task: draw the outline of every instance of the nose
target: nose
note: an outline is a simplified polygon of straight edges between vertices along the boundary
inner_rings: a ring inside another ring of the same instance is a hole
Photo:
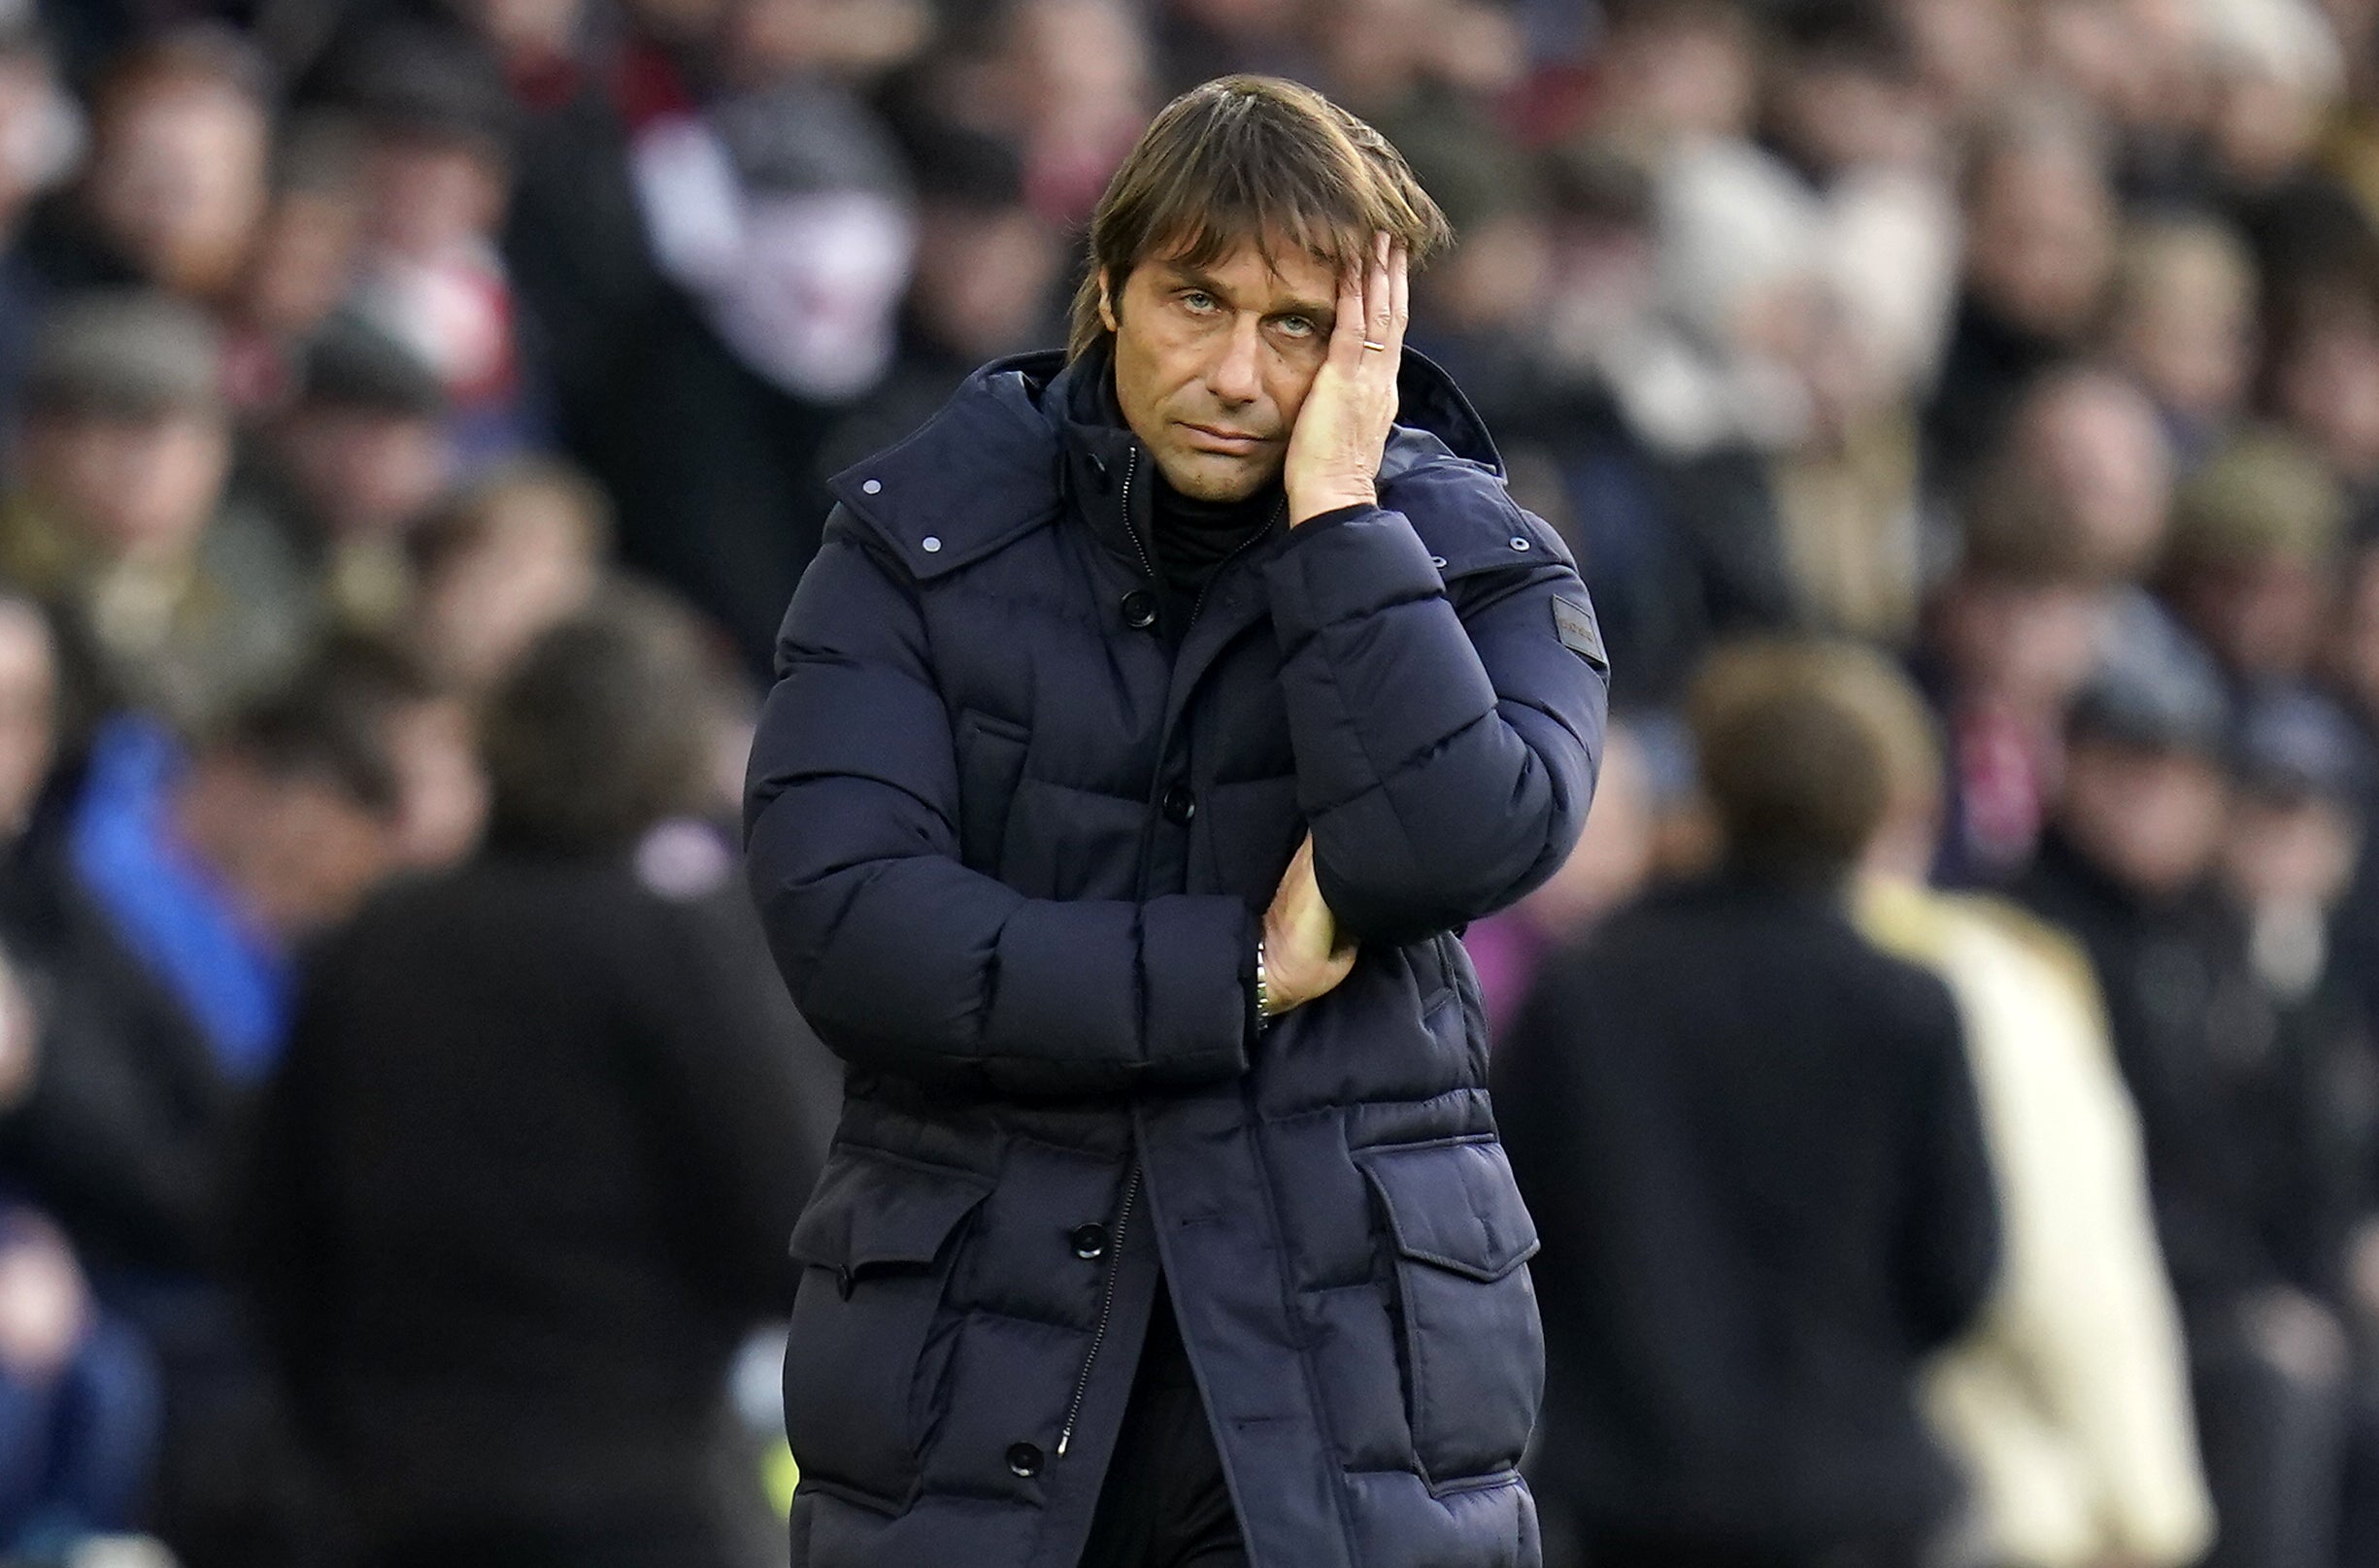
[[[1235,322],[1215,362],[1210,367],[1206,380],[1210,390],[1222,402],[1235,406],[1253,402],[1260,395],[1260,344],[1257,319],[1252,314],[1243,316]]]

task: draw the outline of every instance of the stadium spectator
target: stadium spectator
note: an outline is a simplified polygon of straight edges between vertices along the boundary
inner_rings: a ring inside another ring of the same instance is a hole
[[[1598,1565],[1916,1564],[1958,1498],[1958,1482],[1914,1413],[1919,1357],[1961,1331],[1987,1297],[1998,1254],[1996,1203],[1956,1009],[1938,979],[1872,949],[1850,923],[1847,879],[1881,823],[1888,800],[1885,753],[1834,650],[1781,642],[1718,653],[1693,690],[1692,719],[1726,856],[1716,876],[1652,896],[1546,969],[1496,1062],[1494,1085],[1512,1159],[1546,1243],[1535,1263],[1550,1374],[1537,1471],[1576,1529],[1584,1561]]]
[[[2175,506],[2171,538],[2161,568],[2161,591],[2181,621],[2211,653],[2227,680],[2242,690],[2294,687],[2308,680],[2330,616],[2347,499],[2315,453],[2288,437],[2258,432],[2244,436],[2210,461],[2182,488]]]
[[[2207,1478],[2220,1518],[2219,1563],[2267,1565],[2319,1563],[2334,1549],[2345,1418],[2346,1341],[2331,1312],[2293,1281],[2271,1245],[2256,1175],[2280,1152],[2258,1146],[2253,1105],[2267,1089],[2277,1017],[2252,966],[2242,918],[2212,882],[2228,808],[2229,708],[2212,666],[2177,634],[2160,638],[2136,625],[2075,706],[2053,824],[2017,890],[2027,907],[2077,936],[2091,956],[2126,1082],[2139,1106],[2159,1231],[2185,1321]]]
[[[285,546],[304,565],[319,600],[318,611],[333,626],[371,633],[389,632],[404,610],[412,588],[405,538],[445,495],[460,463],[451,418],[452,404],[433,366],[418,352],[358,316],[344,315],[325,323],[305,349],[292,397],[261,429],[240,486],[251,505],[274,517]]]
[[[701,802],[718,674],[697,629],[672,605],[618,594],[544,634],[497,694],[486,736],[495,807],[487,850],[464,868],[391,891],[329,947],[315,969],[259,1136],[252,1198],[256,1284],[307,1428],[351,1505],[367,1565],[601,1563],[704,1568],[769,1560],[755,1465],[733,1480],[739,1452],[724,1406],[726,1367],[745,1332],[790,1301],[784,1241],[824,1151],[821,1123],[840,1097],[776,979],[723,841],[680,815]]]
[[[1935,893],[1925,885],[1940,829],[1942,765],[1932,720],[1912,686],[1880,659],[1845,667],[1886,749],[1891,805],[1864,860],[1860,925],[1881,945],[1935,971],[1952,989],[1975,1075],[2005,1232],[2005,1265],[1976,1324],[1927,1370],[1925,1408],[1970,1488],[1958,1545],[1977,1560],[2031,1568],[2086,1568],[2111,1560],[2172,1568],[2195,1561],[2212,1535],[2213,1518],[2198,1462],[2181,1328],[2155,1231],[2136,1114],[2122,1082],[2088,959],[2068,937],[1994,896]]]
[[[109,60],[92,93],[91,155],[77,185],[43,212],[27,241],[39,273],[51,287],[66,290],[148,284],[211,307],[236,285],[267,201],[273,118],[267,67],[258,50],[225,26],[199,25],[144,39]]]
[[[153,292],[99,292],[58,302],[47,316],[24,390],[25,415],[11,491],[0,513],[0,576],[56,606],[95,651],[111,700],[151,711],[175,723],[203,725],[286,676],[300,657],[309,613],[303,582],[266,517],[224,497],[234,432],[222,398],[219,334],[193,307]]]
[[[581,473],[553,462],[526,461],[490,472],[454,497],[409,537],[409,550],[416,593],[405,618],[405,637],[418,659],[455,691],[482,696],[499,683],[529,645],[552,624],[582,608],[599,585],[612,532],[607,498]]]

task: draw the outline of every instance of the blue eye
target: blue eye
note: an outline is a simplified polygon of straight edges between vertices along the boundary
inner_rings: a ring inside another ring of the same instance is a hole
[[[1318,329],[1312,319],[1299,316],[1289,316],[1281,318],[1279,324],[1282,330],[1290,336],[1302,338],[1313,335]]]
[[[1204,314],[1216,308],[1216,302],[1212,296],[1201,290],[1187,290],[1181,297],[1183,304],[1193,313]]]

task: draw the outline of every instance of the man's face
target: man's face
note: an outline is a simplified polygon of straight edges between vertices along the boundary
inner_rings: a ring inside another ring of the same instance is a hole
[[[230,461],[230,435],[220,419],[209,414],[168,410],[148,417],[79,413],[42,416],[27,421],[25,464],[28,485],[105,554],[113,558],[174,559],[193,550],[218,500]]]
[[[1324,361],[1335,316],[1337,275],[1327,263],[1286,244],[1270,258],[1254,243],[1244,243],[1203,269],[1153,257],[1132,269],[1119,294],[1103,275],[1102,319],[1115,334],[1116,392],[1125,419],[1175,489],[1196,499],[1226,502],[1248,498],[1278,479],[1297,415]]]
[[[270,128],[263,111],[253,102],[223,87],[203,83],[168,83],[124,104],[99,130],[98,152],[90,173],[89,201],[101,224],[143,269],[167,287],[203,296],[214,294],[234,280],[267,201]]]
[[[2061,824],[2086,857],[2133,892],[2161,898],[2184,890],[2209,868],[2219,844],[2228,803],[2227,783],[2219,767],[2195,753],[2092,738],[2077,740],[2069,751],[2059,813]]]

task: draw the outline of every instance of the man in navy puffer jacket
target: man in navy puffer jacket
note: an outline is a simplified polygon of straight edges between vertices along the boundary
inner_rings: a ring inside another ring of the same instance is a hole
[[[793,999],[850,1070],[833,1154],[791,1240],[802,1268],[787,1373],[787,1426],[803,1474],[791,1523],[796,1565],[868,1568],[1535,1568],[1535,1512],[1516,1469],[1541,1395],[1541,1338],[1526,1267],[1537,1239],[1495,1137],[1477,986],[1453,932],[1547,879],[1575,840],[1592,796],[1608,680],[1592,608],[1558,537],[1508,498],[1491,444],[1456,387],[1402,347],[1408,268],[1445,241],[1445,222],[1384,138],[1304,87],[1246,77],[1198,87],[1161,113],[1100,204],[1070,350],[989,366],[914,437],[840,477],[822,550],[792,601],[752,761],[747,821],[753,888]]]

